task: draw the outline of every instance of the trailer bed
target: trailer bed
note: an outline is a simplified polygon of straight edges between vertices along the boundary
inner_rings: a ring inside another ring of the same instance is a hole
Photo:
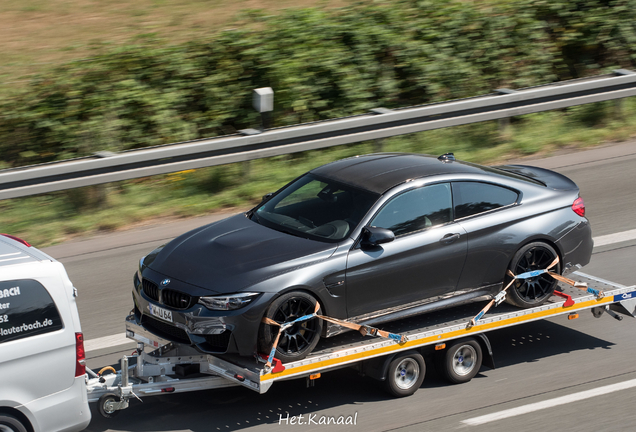
[[[625,286],[576,271],[570,277],[604,293],[603,298],[560,282],[557,289],[571,298],[575,304],[565,307],[566,299],[555,295],[542,306],[526,309],[519,309],[504,303],[494,307],[471,327],[467,325],[480,311],[486,302],[478,302],[411,317],[382,325],[383,330],[406,336],[406,342],[400,343],[391,339],[364,336],[352,331],[322,340],[312,353],[305,359],[270,368],[266,367],[264,360],[230,355],[204,355],[188,346],[178,345],[159,338],[127,319],[126,324],[127,336],[138,342],[138,355],[123,357],[119,373],[88,379],[89,401],[104,404],[104,395],[115,395],[109,406],[115,409],[122,409],[128,406],[127,400],[135,396],[199,390],[240,385],[263,394],[277,381],[305,377],[395,353],[445,343],[452,340],[543,319],[565,315],[573,315],[586,309],[594,309],[596,317],[605,311],[616,317],[614,311],[627,315],[636,316],[636,286]],[[193,364],[197,375],[184,374]]]

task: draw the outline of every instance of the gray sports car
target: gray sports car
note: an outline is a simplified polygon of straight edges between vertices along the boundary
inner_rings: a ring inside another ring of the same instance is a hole
[[[313,312],[319,302],[320,314],[360,324],[372,325],[462,303],[499,292],[508,281],[507,270],[517,274],[548,267],[558,255],[560,263],[552,270],[562,273],[589,263],[593,245],[590,226],[577,185],[558,173],[534,167],[516,165],[489,167],[455,160],[451,153],[439,156],[388,153],[348,158],[314,169],[269,195],[253,210],[190,231],[143,257],[134,278],[134,311],[137,322],[151,332],[167,339],[196,346],[201,352],[251,354],[269,351],[278,329],[262,323],[264,316],[282,324]],[[286,329],[281,335],[276,356],[284,362],[301,359],[313,350],[320,337],[331,337],[344,329],[313,318]],[[520,308],[540,305],[550,297],[556,284],[550,276],[543,274],[531,279],[517,280],[508,291],[507,301]]]

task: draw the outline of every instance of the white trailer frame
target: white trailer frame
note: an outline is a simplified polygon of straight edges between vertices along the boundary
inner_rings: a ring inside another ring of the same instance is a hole
[[[484,334],[488,331],[564,315],[573,315],[590,308],[596,318],[605,312],[619,320],[623,317],[614,312],[636,317],[636,286],[625,286],[576,271],[570,276],[578,281],[587,283],[589,287],[604,292],[603,297],[560,283],[557,289],[572,298],[575,304],[565,307],[565,298],[554,295],[545,305],[527,309],[518,309],[504,304],[491,310],[472,327],[466,325],[478,313],[482,303],[476,303],[418,316],[386,324],[387,330],[407,336],[406,342],[400,343],[394,340],[362,336],[356,332],[350,332],[326,340],[309,356],[302,360],[267,368],[264,360],[235,356],[219,356],[202,354],[191,347],[174,343],[156,336],[134,323],[130,316],[126,320],[127,337],[138,342],[137,353],[121,358],[120,372],[99,376],[88,368],[87,386],[89,402],[98,402],[100,412],[107,418],[128,407],[130,398],[220,388],[240,385],[262,394],[266,392],[274,382],[305,377],[353,365],[373,359],[406,351],[421,349],[430,345],[441,345],[451,340]],[[136,364],[129,365],[130,360],[136,360]]]

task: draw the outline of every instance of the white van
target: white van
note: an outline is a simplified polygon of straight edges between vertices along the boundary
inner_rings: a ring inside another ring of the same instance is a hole
[[[0,432],[29,432],[78,431],[86,428],[91,418],[87,398],[85,374],[85,355],[76,299],[77,292],[70,281],[62,264],[18,238],[1,233],[0,238]]]

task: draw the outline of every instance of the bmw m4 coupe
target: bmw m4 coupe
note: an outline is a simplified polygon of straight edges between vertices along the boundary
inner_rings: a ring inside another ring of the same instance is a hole
[[[318,304],[319,314],[359,324],[373,325],[497,294],[510,281],[507,271],[517,274],[548,267],[558,256],[559,262],[552,270],[563,274],[589,263],[593,245],[590,226],[577,185],[560,174],[541,168],[517,165],[490,167],[459,161],[450,153],[439,157],[417,154],[384,153],[348,158],[316,168],[263,198],[262,202],[250,211],[190,231],[141,258],[133,289],[135,321],[159,337],[194,346],[203,353],[236,353],[246,356],[270,350],[279,328],[261,323],[265,316],[281,324],[313,312]],[[275,355],[284,362],[302,359],[312,351],[320,337],[330,337],[345,330],[316,318],[289,327],[281,334]],[[507,302],[522,308],[540,305],[551,296],[557,283],[550,276],[543,274],[532,279],[518,280],[508,289]]]

